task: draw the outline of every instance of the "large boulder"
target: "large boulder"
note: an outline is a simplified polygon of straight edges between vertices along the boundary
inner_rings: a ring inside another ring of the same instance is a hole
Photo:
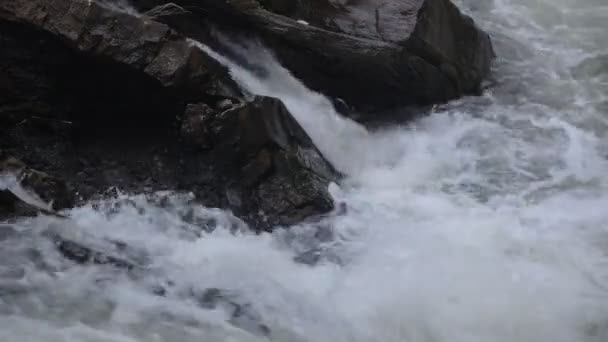
[[[372,113],[376,111],[406,106],[417,106],[441,103],[468,94],[479,94],[483,79],[488,75],[494,54],[489,36],[477,27],[471,18],[465,15],[449,0],[358,0],[258,0],[173,0],[178,4],[193,11],[201,18],[199,26],[211,23],[235,32],[253,32],[265,38],[265,42],[274,50],[283,64],[310,87],[334,98],[339,98],[360,111]],[[163,3],[163,0],[133,0],[133,4],[148,8],[153,3]]]
[[[443,102],[460,96],[479,92],[482,79],[488,75],[494,54],[489,36],[478,28],[470,17],[464,16],[450,0],[410,0],[406,1],[382,0],[348,1],[314,0],[298,1],[289,18],[277,15],[263,8],[244,5],[236,9],[250,17],[257,29],[266,36],[284,64],[300,78],[313,88],[343,99],[348,103],[363,110],[380,109],[404,105],[424,105]],[[311,24],[304,24],[300,19]]]
[[[197,133],[198,140],[189,140],[203,148],[212,148],[212,153],[221,157],[216,158],[223,173],[228,176],[225,194],[231,208],[238,214],[258,228],[269,228],[279,225],[291,225],[308,217],[325,213],[333,209],[333,202],[328,190],[329,183],[338,179],[339,174],[322,155],[309,137],[280,100],[268,97],[256,97],[251,101],[243,103],[223,112],[214,115],[205,105],[197,104],[188,106],[188,117],[183,122],[205,123]],[[192,126],[187,126],[191,129],[181,131],[188,137],[193,137]]]
[[[77,203],[104,196],[112,186],[134,193],[174,190],[192,191],[205,206],[231,208],[256,228],[269,228],[277,224],[291,224],[311,215],[324,213],[333,207],[326,185],[337,176],[281,103],[275,99],[258,99],[248,104],[226,69],[192,44],[188,37],[156,19],[181,10],[170,6],[157,7],[143,15],[122,6],[117,1],[59,0],[0,1],[0,88],[8,91],[0,93],[0,147],[27,163],[10,162],[14,182],[0,196],[4,204],[23,203],[23,194],[15,194],[16,190],[28,189],[24,195],[34,195],[33,212],[42,211],[52,215],[56,209],[73,206],[75,197],[64,190],[73,188]],[[10,208],[0,214],[1,219],[16,212]]]

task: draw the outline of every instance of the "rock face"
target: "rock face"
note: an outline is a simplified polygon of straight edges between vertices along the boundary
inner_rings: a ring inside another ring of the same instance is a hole
[[[332,202],[327,190],[328,183],[338,177],[282,104],[277,99],[257,99],[247,102],[224,68],[191,43],[188,38],[148,15],[140,15],[116,6],[116,2],[102,2],[83,0],[25,0],[0,3],[0,87],[7,91],[0,93],[0,148],[24,161],[4,162],[5,167],[12,165],[21,185],[41,197],[41,203],[53,202],[53,210],[74,205],[73,189],[79,202],[100,196],[110,187],[116,186],[126,191],[141,192],[175,189],[194,192],[204,205],[233,209],[256,229],[269,229],[275,225],[293,223],[308,216],[331,211]],[[30,213],[12,209],[0,216],[21,215]],[[6,203],[20,202],[5,192]],[[157,10],[155,15],[165,15],[167,10]]]
[[[217,115],[211,115],[208,109],[202,104],[188,106],[192,115],[199,117],[195,122],[205,122],[196,136],[201,138],[202,147],[211,147],[213,153],[225,158],[217,158],[220,163],[219,167],[231,176],[226,189],[226,194],[231,206],[238,213],[247,217],[249,222],[255,222],[258,227],[270,228],[276,225],[286,225],[293,224],[315,214],[327,212],[334,207],[327,188],[328,183],[338,179],[338,174],[324,158],[301,127],[294,119],[280,100],[267,97],[256,97],[252,101],[238,105]],[[200,110],[197,115],[194,109]]]
[[[73,193],[69,189],[64,181],[40,171],[35,170],[28,167],[20,160],[5,155],[0,157],[0,212],[11,213],[18,215],[23,215],[30,214],[41,211],[46,214],[54,214],[54,211],[64,209],[73,206],[75,201]]]
[[[364,110],[382,109],[405,105],[423,105],[443,102],[460,96],[479,92],[481,82],[490,70],[490,63],[494,55],[489,37],[475,26],[471,18],[464,15],[448,0],[411,0],[405,1],[383,0],[348,1],[314,0],[299,1],[289,14],[292,20],[277,16],[259,8],[243,10],[269,39],[284,64],[313,88],[343,99],[349,104]],[[296,19],[302,19],[311,25],[304,25]]]
[[[245,96],[234,82],[226,69],[191,42],[193,38],[253,68],[214,32],[216,27],[232,35],[261,36],[289,69],[311,87],[329,95],[347,111],[353,107],[371,117],[375,111],[404,106],[433,104],[478,91],[482,78],[488,74],[493,53],[489,38],[448,0],[298,0],[136,0],[0,0],[0,148],[8,155],[21,159],[29,172],[20,176],[21,183],[61,208],[101,196],[112,185],[131,192],[150,192],[158,190],[191,190],[204,205],[231,209],[257,229],[293,224],[307,217],[325,213],[334,207],[327,186],[340,177],[278,99]]]
[[[187,38],[174,31],[166,25],[142,16],[127,12],[111,4],[116,1],[103,2],[83,0],[18,0],[0,2],[0,19],[25,24],[47,32],[67,43],[67,45],[89,56],[106,58],[118,63],[124,64],[157,80],[164,86],[181,90],[192,91],[198,87],[208,95],[234,96],[238,94],[236,87],[216,63],[204,53],[190,44]]]
[[[266,43],[276,52],[282,63],[309,86],[335,98],[341,98],[350,106],[369,113],[404,106],[420,106],[445,102],[463,95],[480,93],[482,80],[489,74],[494,53],[489,36],[478,28],[470,17],[463,15],[450,0],[299,0],[241,0],[237,1],[219,0],[175,0],[174,2],[194,11],[198,16],[228,29],[241,26],[240,31],[253,31],[264,37]],[[155,0],[134,0],[134,4],[145,7]],[[196,8],[204,8],[196,13]]]

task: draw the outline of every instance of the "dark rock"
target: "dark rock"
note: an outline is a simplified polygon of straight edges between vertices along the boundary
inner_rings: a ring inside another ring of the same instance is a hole
[[[0,198],[5,211],[14,211],[14,214],[22,215],[28,213],[33,213],[41,211],[47,214],[55,214],[53,211],[68,208],[73,206],[75,200],[72,192],[68,188],[65,181],[28,167],[21,161],[11,157],[7,157],[0,161]]]
[[[252,19],[260,32],[264,33],[284,64],[311,87],[342,99],[359,109],[382,109],[405,105],[424,105],[443,102],[463,95],[479,92],[481,81],[490,72],[490,63],[494,55],[489,37],[475,26],[470,18],[461,14],[457,7],[448,0],[416,0],[404,1],[382,0],[348,1],[341,5],[328,0],[299,0],[297,8],[291,15],[293,19],[302,19],[312,24],[306,25],[274,15],[260,8],[247,9],[237,8]]]
[[[68,188],[65,181],[42,172],[25,168],[22,172],[20,176],[22,188],[29,189],[40,197],[44,201],[51,204],[51,208],[54,210],[59,210],[73,207],[75,201],[73,193]]]
[[[238,88],[225,72],[219,72],[223,67],[191,44],[189,40],[171,29],[165,24],[121,10],[115,6],[106,6],[103,2],[83,0],[18,0],[0,3],[0,19],[26,24],[48,32],[64,41],[70,46],[90,56],[108,58],[115,62],[127,65],[131,68],[144,73],[155,79],[164,86],[181,90],[185,89],[192,91],[198,88],[199,98],[203,96],[200,92],[205,91],[206,95],[234,96],[239,94]]]
[[[332,210],[333,203],[326,186],[340,177],[279,100],[259,97],[247,103],[227,70],[191,42],[192,37],[234,58],[263,77],[266,70],[250,63],[245,53],[235,51],[212,33],[214,25],[235,33],[261,35],[276,52],[283,63],[308,85],[332,96],[341,111],[365,120],[366,110],[435,103],[477,91],[482,78],[488,73],[492,50],[489,38],[448,0],[362,1],[304,0],[295,2],[276,0],[174,0],[131,0],[142,15],[111,0],[0,0],[0,147],[29,166],[20,171],[20,185],[38,195],[44,202],[53,200],[54,210],[74,205],[69,189],[76,191],[81,201],[105,195],[110,186],[137,193],[171,189],[192,191],[205,206],[227,207],[257,228],[268,229],[277,225],[289,225]],[[3,200],[16,203],[10,195]]]
[[[89,265],[106,265],[128,271],[140,271],[144,269],[148,261],[146,255],[121,241],[116,241],[108,239],[100,239],[89,235],[69,220],[59,220],[50,224],[47,229],[43,231],[42,236],[49,239],[55,246],[58,252],[65,258],[78,264]]]
[[[295,120],[280,100],[267,97],[256,97],[253,101],[239,105],[228,111],[220,113],[211,124],[211,139],[215,140],[213,153],[223,155],[221,168],[233,176],[226,194],[234,210],[239,214],[248,213],[248,221],[259,227],[272,227],[278,224],[287,225],[295,223],[309,216],[327,212],[333,208],[333,202],[328,191],[328,184],[338,179],[339,175],[320,153],[309,137]]]
[[[285,0],[174,0],[178,5],[192,10],[203,24],[211,22],[232,32],[255,33],[262,35],[284,65],[313,89],[343,100],[361,112],[375,112],[403,106],[421,106],[445,102],[466,94],[476,94],[480,92],[482,80],[489,74],[494,52],[489,36],[478,28],[470,17],[463,15],[450,0],[374,0],[352,1],[314,0],[289,1]],[[169,22],[171,26],[179,26],[182,32],[193,33],[192,26]],[[226,54],[220,40],[214,47]]]

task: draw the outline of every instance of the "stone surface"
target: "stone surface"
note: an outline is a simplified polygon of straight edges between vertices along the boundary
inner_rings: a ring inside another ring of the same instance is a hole
[[[256,97],[251,101],[238,105],[227,111],[218,114],[208,125],[212,129],[199,135],[208,135],[213,147],[213,153],[224,156],[221,160],[221,169],[232,175],[232,181],[228,182],[226,192],[230,205],[237,213],[245,214],[246,220],[261,228],[268,228],[278,225],[289,225],[300,221],[307,217],[324,213],[333,209],[333,202],[328,191],[329,182],[338,180],[339,175],[324,158],[301,127],[295,120],[280,100],[267,97]]]
[[[108,58],[115,62],[127,65],[132,69],[142,72],[157,80],[165,87],[198,89],[214,95],[233,96],[238,94],[237,88],[220,65],[197,48],[193,47],[189,40],[164,24],[152,19],[112,5],[115,1],[104,2],[84,0],[16,0],[0,2],[0,19],[29,25],[45,31],[62,40],[70,46],[90,56]]]
[[[320,90],[332,96],[344,99],[347,103],[363,110],[383,109],[405,105],[424,105],[443,102],[460,96],[479,92],[481,81],[489,74],[491,61],[494,56],[490,38],[475,26],[471,18],[465,16],[448,0],[411,0],[405,1],[383,0],[349,1],[324,3],[330,0],[300,0],[291,20],[268,13],[262,9],[244,10],[267,37],[285,65],[314,89]],[[294,20],[303,19],[312,25],[303,25]]]
[[[195,148],[206,149],[210,148],[212,143],[210,139],[210,134],[209,130],[211,122],[215,116],[215,110],[203,103],[199,103],[197,104],[188,104],[185,111],[180,130],[181,137],[189,144]]]
[[[275,51],[283,64],[310,87],[334,98],[340,98],[356,110],[373,116],[374,112],[405,106],[422,106],[444,102],[468,94],[479,94],[483,80],[489,73],[494,53],[489,36],[477,27],[471,18],[465,15],[449,0],[409,0],[405,1],[387,0],[304,0],[298,1],[276,0],[241,0],[237,1],[219,0],[175,0],[174,2],[192,10],[203,24],[211,22],[231,32],[244,34],[253,32],[264,37],[265,43]],[[152,0],[143,1],[149,7]],[[136,6],[141,2],[134,0]],[[187,26],[179,24],[186,30]]]
[[[278,99],[258,97],[247,101],[226,70],[191,42],[192,37],[230,56],[232,47],[213,31],[215,27],[237,35],[260,35],[289,69],[311,87],[328,94],[345,112],[356,110],[364,121],[374,110],[440,102],[477,91],[493,56],[490,39],[448,0],[367,1],[307,0],[292,2],[277,0],[181,0],[131,0],[135,9],[115,0],[0,0],[0,148],[23,161],[29,172],[20,176],[24,186],[35,190],[44,201],[52,200],[57,209],[73,205],[61,184],[75,191],[77,203],[104,196],[112,186],[135,193],[171,190],[191,191],[207,206],[229,208],[257,229],[269,229],[277,225],[289,225],[329,211],[334,207],[326,186],[340,177]],[[238,60],[250,69],[246,56]]]

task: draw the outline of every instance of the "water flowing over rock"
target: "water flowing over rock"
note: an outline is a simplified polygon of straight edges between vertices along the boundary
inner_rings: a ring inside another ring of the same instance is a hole
[[[0,82],[8,91],[0,95],[1,147],[37,168],[57,175],[73,188],[81,204],[93,197],[103,197],[106,189],[114,186],[129,192],[145,192],[174,189],[194,192],[205,205],[234,209],[257,228],[293,223],[308,216],[325,213],[334,206],[326,188],[338,176],[316,149],[308,137],[278,100],[268,99],[248,102],[225,68],[192,43],[190,39],[163,23],[153,20],[155,13],[141,15],[113,1],[83,1],[28,0],[0,3],[0,37],[3,47],[0,57]],[[244,145],[252,135],[265,133],[259,145]],[[62,196],[54,196],[56,205],[69,206]],[[223,142],[221,153],[211,147]],[[32,176],[42,174],[32,171],[27,179],[41,179]],[[267,131],[256,130],[267,126]]]
[[[280,100],[267,97],[257,97],[251,101],[237,106],[218,115],[209,122],[210,131],[199,135],[208,137],[215,144],[213,153],[225,156],[221,161],[225,169],[236,171],[234,179],[239,181],[230,183],[227,191],[231,206],[239,212],[249,213],[256,225],[270,228],[276,225],[291,225],[313,215],[328,212],[333,208],[333,202],[328,191],[328,184],[339,178],[338,174],[322,155],[305,132],[292,116]]]
[[[45,214],[56,215],[55,211],[72,207],[75,201],[74,195],[68,188],[65,181],[51,176],[45,173],[27,167],[24,163],[19,160],[9,156],[2,156],[2,151],[0,151],[0,215],[18,216],[23,215],[33,214],[37,212],[41,212]]]
[[[212,22],[219,26],[239,32],[255,32],[263,36],[276,53],[282,63],[310,87],[332,97],[342,99],[351,106],[372,116],[374,112],[405,106],[420,106],[444,102],[468,94],[479,94],[483,80],[489,74],[494,52],[489,36],[478,28],[470,17],[463,15],[450,0],[412,0],[404,1],[382,0],[348,1],[316,0],[290,1],[206,1],[176,0],[175,3],[192,10],[203,23]],[[150,1],[133,0],[136,7],[149,8]],[[175,25],[185,27],[175,19]]]
[[[110,186],[135,193],[174,189],[194,192],[204,205],[231,209],[259,229],[294,224],[308,217],[326,213],[334,207],[327,186],[340,177],[281,102],[271,98],[250,98],[231,78],[227,69],[192,41],[198,39],[263,77],[266,70],[250,63],[215,32],[216,27],[234,35],[258,34],[278,55],[285,65],[307,84],[332,96],[342,109],[378,110],[405,105],[422,105],[440,102],[478,90],[482,78],[487,75],[492,49],[488,36],[448,0],[395,2],[387,1],[348,2],[322,1],[198,1],[176,0],[173,4],[162,0],[104,1],[17,0],[0,2],[0,38],[3,46],[0,63],[0,109],[3,137],[0,146],[36,169],[58,176],[74,189],[80,203],[102,196]]]
[[[164,24],[138,14],[126,12],[119,8],[112,6],[113,2],[103,2],[83,0],[59,1],[55,0],[4,1],[0,5],[0,19],[27,25],[36,29],[45,31],[60,39],[70,47],[74,48],[90,57],[100,57],[125,65],[136,71],[144,73],[160,82],[162,86],[174,88],[178,91],[193,92],[196,88],[208,95],[234,96],[238,94],[236,87],[214,61],[190,44],[187,39]],[[7,28],[7,34],[12,30]]]

